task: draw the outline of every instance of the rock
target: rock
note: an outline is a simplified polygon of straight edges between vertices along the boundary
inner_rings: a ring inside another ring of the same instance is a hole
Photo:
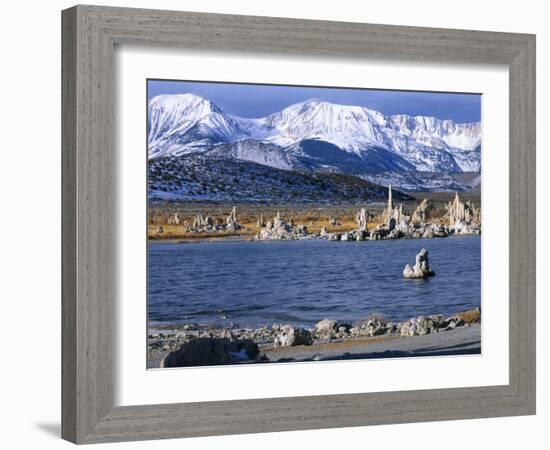
[[[462,223],[462,226],[475,225],[480,225],[481,221],[481,212],[480,208],[476,208],[473,202],[467,202],[465,203],[461,201],[457,193],[455,193],[455,197],[453,201],[448,203],[446,207],[447,210],[445,215],[449,221],[449,226],[456,229],[457,225]]]
[[[451,330],[457,327],[465,325],[465,321],[461,318],[457,316],[452,316],[445,320],[442,325],[446,331]]]
[[[343,322],[337,324],[338,331],[341,333],[349,333],[352,327],[352,325],[348,323]]]
[[[279,212],[278,211],[276,216],[272,221],[268,221],[266,225],[255,237],[256,240],[292,240],[309,238],[313,235],[309,235],[306,225],[295,225],[291,219],[288,223],[283,220]]]
[[[428,252],[424,247],[416,256],[416,262],[414,266],[407,264],[403,272],[403,277],[408,279],[412,279],[425,278],[436,275],[434,271],[430,269],[429,265]]]
[[[175,351],[169,353],[161,362],[161,368],[195,366],[214,365],[235,363],[240,361],[253,360],[259,355],[259,347],[251,340],[243,340],[231,341],[226,338],[215,338],[206,337],[194,339],[182,345]]]
[[[437,327],[435,321],[430,317],[420,316],[416,319],[415,326],[416,324],[415,333],[418,335],[423,335],[430,334],[433,332],[437,332]]]
[[[388,239],[398,239],[403,236],[402,235],[400,231],[398,229],[394,228],[388,233],[387,238]]]
[[[370,337],[384,334],[386,333],[388,321],[384,316],[379,314],[375,314],[364,319],[357,324],[352,330],[355,330],[351,333],[361,336],[365,336]]]
[[[428,199],[423,199],[422,201],[413,212],[410,220],[414,223],[425,223],[431,218],[431,214],[435,209],[434,205],[426,200]]]
[[[337,321],[335,320],[324,319],[322,320],[316,324],[315,329],[317,333],[329,333],[335,331],[337,327]]]
[[[368,231],[367,224],[367,212],[365,208],[361,208],[361,210],[357,213],[356,217],[356,221],[358,225],[358,232],[362,234]]]
[[[236,208],[234,205],[230,213],[226,219],[226,225],[225,229],[228,231],[235,231],[241,229],[241,227],[237,220],[237,215]]]
[[[274,347],[296,346],[301,345],[311,345],[313,342],[311,332],[305,329],[291,326],[292,325],[285,325],[280,327],[276,336],[274,340]]]
[[[298,225],[296,228],[296,233],[301,234],[299,235],[305,236],[309,233],[308,232],[307,226],[303,225]]]
[[[396,325],[396,330],[403,336],[415,336],[436,333],[442,330],[455,328],[459,322],[456,318],[444,320],[442,315],[436,315],[424,316],[422,315]]]
[[[464,221],[457,221],[450,229],[450,233],[455,234],[465,235],[480,234],[481,232],[481,228],[479,224],[475,223],[468,223]]]
[[[411,328],[412,324],[411,320],[401,323],[400,330],[401,337],[402,336],[411,336]]]
[[[162,226],[157,226],[156,230],[156,234],[159,235],[164,233],[164,230]]]
[[[394,205],[392,197],[392,188],[390,183],[388,190],[388,200],[386,208],[383,211],[381,217],[382,221],[382,225],[390,232],[396,228],[402,232],[408,231],[409,227],[410,217],[405,215],[402,204],[398,207]]]
[[[434,232],[432,228],[427,228],[422,235],[423,238],[434,238]]]
[[[367,238],[368,234],[368,232],[366,231],[357,231],[356,234],[356,240],[359,241],[363,241]]]
[[[180,217],[178,213],[176,212],[173,216],[168,218],[167,223],[170,224],[175,225],[179,225],[180,223]]]
[[[443,226],[441,225],[433,228],[434,237],[447,237],[449,233],[448,232],[446,228]]]

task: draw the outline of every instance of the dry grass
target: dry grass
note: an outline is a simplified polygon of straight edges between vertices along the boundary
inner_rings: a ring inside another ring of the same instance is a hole
[[[381,223],[380,215],[384,207],[384,204],[358,205],[296,205],[236,204],[238,221],[244,228],[236,232],[227,232],[204,233],[186,232],[184,223],[192,224],[194,216],[199,213],[203,215],[212,217],[215,223],[223,224],[233,205],[223,204],[172,203],[153,205],[149,209],[148,235],[150,239],[170,239],[195,240],[234,237],[240,237],[244,239],[251,239],[261,230],[257,225],[258,220],[262,214],[265,222],[269,221],[279,212],[285,221],[293,220],[295,224],[305,225],[309,232],[318,232],[324,227],[329,232],[343,232],[357,229],[356,215],[361,207],[366,207],[369,215],[368,225],[371,230]],[[168,219],[178,212],[180,219],[180,225],[168,224]],[[406,211],[412,212],[418,203],[413,202],[403,205]],[[156,228],[160,225],[163,229],[163,233],[158,236]],[[330,223],[331,218],[336,219],[336,226]]]
[[[475,308],[473,309],[457,313],[456,316],[461,318],[466,323],[471,324],[476,323],[480,323],[481,321],[481,312],[479,308]]]

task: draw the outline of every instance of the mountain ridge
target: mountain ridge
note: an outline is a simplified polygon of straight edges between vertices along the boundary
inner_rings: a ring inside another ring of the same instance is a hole
[[[193,94],[162,95],[152,98],[149,104],[149,158],[168,155],[177,155],[207,151],[217,146],[254,140],[264,144],[272,144],[290,153],[304,140],[324,141],[367,161],[370,153],[385,150],[390,167],[375,167],[372,170],[386,170],[392,166],[392,159],[401,159],[399,170],[411,170],[431,172],[464,172],[479,171],[481,159],[481,122],[459,123],[449,120],[425,116],[388,115],[360,106],[341,105],[316,99],[311,99],[291,105],[266,117],[254,119],[238,117],[226,113],[212,101]],[[411,167],[403,167],[402,161],[406,161]],[[269,149],[279,152],[274,146]]]

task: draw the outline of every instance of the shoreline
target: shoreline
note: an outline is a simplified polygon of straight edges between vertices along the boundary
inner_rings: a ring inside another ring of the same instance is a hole
[[[218,242],[255,242],[259,243],[272,242],[320,241],[333,242],[371,242],[411,240],[419,241],[437,239],[444,239],[440,237],[431,237],[409,238],[405,237],[397,239],[375,240],[351,241],[331,241],[328,239],[318,239],[313,238],[309,239],[298,239],[292,240],[288,239],[272,240],[264,240],[254,239],[252,235],[241,235],[237,236],[223,236],[213,237],[209,236],[188,238],[158,237],[148,237],[147,243],[155,244],[164,243],[187,244],[213,243]],[[468,233],[461,234],[453,234],[446,237],[447,238],[461,238],[478,237],[482,234]]]
[[[477,354],[481,352],[481,312],[479,308],[460,312],[445,318],[439,314],[415,317],[401,322],[390,322],[382,315],[373,315],[352,324],[324,318],[313,327],[300,328],[289,324],[277,324],[255,328],[200,326],[192,323],[163,327],[149,327],[147,338],[147,368],[159,368],[168,361],[172,361],[167,367],[200,366],[209,365],[309,361],[441,355],[446,354]]]

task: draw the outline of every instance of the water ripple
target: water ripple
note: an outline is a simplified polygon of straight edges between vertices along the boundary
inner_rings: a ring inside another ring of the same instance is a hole
[[[325,317],[345,321],[355,321],[374,312],[386,314],[392,320],[402,320],[421,314],[441,313],[448,314],[480,305],[480,236],[431,240],[387,241],[356,243],[331,243],[326,241],[256,242],[223,242],[194,244],[156,243],[149,244],[148,275],[149,320],[157,322],[196,321],[203,323],[225,323],[229,320],[248,326],[256,326],[280,322],[289,322],[301,325],[311,325]],[[417,281],[403,280],[401,274],[405,264],[414,262],[415,255],[424,246],[430,251],[430,262],[437,275],[431,279]]]

